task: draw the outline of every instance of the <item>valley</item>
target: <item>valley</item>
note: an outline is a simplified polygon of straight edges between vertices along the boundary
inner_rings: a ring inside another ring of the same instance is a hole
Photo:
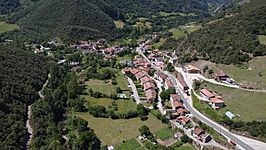
[[[264,150],[266,146],[266,118],[265,114],[266,82],[266,38],[265,13],[266,3],[261,0],[208,0],[204,1],[196,0],[148,0],[144,1],[136,0],[66,0],[62,1],[56,0],[7,0],[0,3],[1,20],[0,25],[0,120],[0,149],[18,149],[99,150],[180,150],[209,149]]]

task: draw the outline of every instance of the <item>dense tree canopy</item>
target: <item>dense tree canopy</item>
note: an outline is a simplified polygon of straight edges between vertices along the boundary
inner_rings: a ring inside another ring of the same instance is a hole
[[[0,44],[0,95],[0,149],[22,149],[23,145],[24,138],[27,132],[25,125],[27,112],[26,114],[27,107],[26,106],[31,103],[38,99],[38,91],[41,90],[42,86],[47,78],[48,66],[47,68],[46,60],[44,57],[36,55],[29,51],[24,48],[23,43],[14,42],[6,45]]]

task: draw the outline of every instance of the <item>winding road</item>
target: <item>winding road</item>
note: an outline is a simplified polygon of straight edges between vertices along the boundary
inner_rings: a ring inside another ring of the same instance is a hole
[[[26,127],[29,134],[29,138],[27,142],[27,145],[29,145],[32,138],[33,133],[33,129],[32,129],[30,121],[31,115],[31,109],[32,105],[30,105],[28,106],[28,110],[27,114],[28,114],[26,123]],[[46,98],[45,97],[42,93],[45,88],[48,84],[48,81],[50,77],[50,74],[48,74],[48,78],[45,83],[42,87],[42,88],[38,93],[40,98],[42,99]]]

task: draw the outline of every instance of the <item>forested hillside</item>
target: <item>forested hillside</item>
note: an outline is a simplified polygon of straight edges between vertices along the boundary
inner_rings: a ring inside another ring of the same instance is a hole
[[[212,4],[218,4],[224,1],[222,0],[208,0],[210,1],[202,0],[147,0],[143,1],[139,0],[104,0],[110,2],[108,3],[112,3],[119,8],[125,13],[132,13],[133,15],[142,16],[148,17],[155,13],[159,13],[160,11],[171,12],[189,12],[187,13],[196,12],[202,12],[206,13],[209,11],[209,7],[208,2]]]
[[[52,39],[58,37],[62,38],[64,40],[75,40],[99,38],[116,39],[124,35],[124,30],[117,29],[113,21],[114,20],[121,20],[126,22],[126,19],[134,19],[138,17],[146,17],[150,18],[154,15],[159,15],[160,12],[172,12],[195,13],[201,16],[210,16],[210,7],[216,7],[225,0],[207,0],[209,1],[201,0],[151,0],[107,0],[63,0],[65,1],[57,0],[41,0],[39,1],[35,1],[29,6],[25,7],[10,17],[8,22],[16,23],[21,26],[21,30],[18,32],[14,32],[8,36],[12,38],[20,37],[18,38],[44,39]]]
[[[102,0],[95,0],[91,1],[83,0],[43,0],[37,2],[25,9],[19,12],[9,20],[9,21],[18,23],[22,28],[24,32],[29,33],[34,37],[42,37],[49,38],[62,37],[65,39],[73,39],[94,38],[105,37],[108,39],[116,37],[116,29],[114,24],[113,19],[123,19],[123,17],[115,7],[106,3]]]
[[[231,64],[237,64],[249,61],[253,56],[259,56],[266,55],[266,46],[259,43],[258,35],[266,35],[266,1],[262,0],[254,0],[240,7],[236,7],[231,15],[226,17],[222,19],[216,20],[210,23],[205,25],[205,27],[189,35],[182,46],[179,52],[181,53],[185,51],[190,52],[196,50],[195,56],[218,63]],[[173,45],[177,45],[173,49],[177,47],[185,39],[181,39]]]
[[[16,10],[20,7],[20,1],[18,0],[1,0],[0,3],[0,15],[6,14],[12,12]]]
[[[45,58],[34,54],[30,51],[24,49],[24,44],[15,43],[6,45],[0,44],[0,97],[0,149],[23,149],[24,138],[27,132],[25,125],[26,124],[27,110],[27,105],[38,99],[38,92],[41,88],[47,78],[47,66]]]

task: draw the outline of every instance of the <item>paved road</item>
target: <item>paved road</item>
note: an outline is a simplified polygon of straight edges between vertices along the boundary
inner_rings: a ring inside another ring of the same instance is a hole
[[[129,83],[131,88],[133,92],[133,96],[137,104],[141,103],[140,97],[139,97],[137,89],[133,81],[131,81],[133,80],[128,77],[127,78],[128,82]]]
[[[193,107],[187,100],[187,97],[186,99],[182,90],[180,90],[179,86],[178,86],[176,78],[172,75],[164,71],[163,72],[170,77],[182,99],[184,99],[184,103],[186,107],[191,113],[193,116],[200,120],[204,123],[211,127],[226,137],[230,139],[235,142],[235,143],[243,148],[243,149],[248,150],[253,150],[253,148],[249,145],[246,143],[245,143],[240,139],[226,129],[222,126],[213,121],[202,114]],[[137,48],[137,52],[148,61],[151,62],[143,53],[142,54],[141,48],[142,47]],[[162,71],[152,63],[151,63],[153,68],[157,70]]]

